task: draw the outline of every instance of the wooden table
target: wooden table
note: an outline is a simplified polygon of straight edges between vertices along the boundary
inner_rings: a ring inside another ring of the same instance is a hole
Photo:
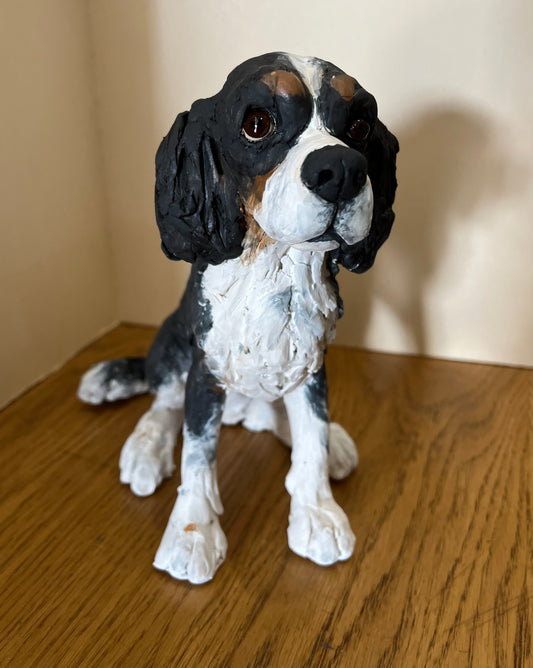
[[[94,409],[80,403],[74,398],[79,376],[91,363],[105,358],[145,353],[155,330],[122,325],[87,348],[69,363],[12,404],[0,416],[0,546],[0,665],[5,666],[505,666],[531,666],[532,526],[531,370],[440,361],[332,348],[327,357],[332,418],[342,423],[359,443],[360,467],[347,481],[334,484],[334,495],[347,512],[358,539],[354,556],[345,563],[323,569],[289,552],[286,537],[289,498],[283,487],[291,454],[271,434],[252,434],[237,426],[221,430],[219,480],[225,511],[221,521],[229,542],[227,559],[211,583],[192,587],[152,568],[151,563],[175,499],[178,475],[166,481],[152,497],[140,499],[118,481],[118,457],[122,444],[151,402],[149,396]]]

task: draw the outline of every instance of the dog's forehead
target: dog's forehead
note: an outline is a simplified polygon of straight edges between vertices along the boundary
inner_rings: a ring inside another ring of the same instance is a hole
[[[234,89],[265,78],[265,82],[272,82],[273,78],[269,79],[269,74],[282,73],[291,74],[297,79],[295,70],[290,61],[289,55],[281,52],[272,52],[246,60],[231,71],[224,85],[223,89]]]
[[[361,87],[357,80],[332,63],[313,57],[305,57],[290,55],[289,58],[293,66],[309,88],[315,98],[335,92],[346,101],[350,101]]]
[[[246,60],[235,68],[229,75],[223,88],[243,86],[254,81],[260,81],[268,85],[272,93],[287,96],[302,95],[308,91],[315,98],[334,91],[347,101],[353,97],[360,86],[356,79],[349,75],[333,64],[315,57],[299,56],[283,52],[272,52]]]
[[[369,92],[365,90],[357,80],[332,63],[316,58],[290,56],[290,61],[306,85],[311,91],[314,102],[314,114],[310,124],[315,127],[324,127],[330,133],[336,136],[340,136],[345,133],[347,123],[354,114],[372,123],[377,115],[377,106],[374,98]]]

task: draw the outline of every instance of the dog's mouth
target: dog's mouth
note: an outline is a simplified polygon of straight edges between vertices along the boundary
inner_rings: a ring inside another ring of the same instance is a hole
[[[332,251],[340,247],[340,243],[333,240],[322,240],[322,237],[315,240],[312,240],[295,244],[292,245],[292,248],[299,250],[308,251],[325,252]]]
[[[347,202],[338,202],[333,204],[328,223],[323,233],[311,239],[308,243],[326,250],[332,250],[345,245],[352,246],[366,238],[370,232],[373,214],[373,191],[368,176],[366,183],[356,197]]]
[[[299,250],[322,252],[334,251],[340,247],[353,245],[366,237],[370,230],[373,211],[373,193],[369,177],[361,190],[351,200],[328,201],[311,192],[296,180],[290,180],[284,186],[283,173],[278,170],[273,177],[281,182],[269,180],[261,203],[254,211],[254,217],[259,227],[271,238]],[[277,191],[277,195],[272,194]]]
[[[368,229],[358,238],[354,240],[345,239],[336,228],[336,224],[340,222],[341,216],[345,209],[337,204],[335,204],[331,213],[329,221],[324,232],[317,236],[304,242],[294,244],[293,247],[300,250],[311,250],[325,252],[334,250],[338,248],[342,245],[351,244],[360,240],[366,237],[369,231],[370,225],[369,221]]]
[[[341,244],[345,242],[339,234],[331,226],[322,234],[313,239],[308,243],[324,245],[322,244],[328,244],[332,246],[331,250],[338,248]]]
[[[334,229],[334,225],[337,217],[338,209],[338,205],[335,205],[328,225],[325,231],[319,235],[307,241],[299,243],[293,245],[293,248],[300,250],[308,250],[324,252],[331,251],[339,248],[343,240],[340,236]]]

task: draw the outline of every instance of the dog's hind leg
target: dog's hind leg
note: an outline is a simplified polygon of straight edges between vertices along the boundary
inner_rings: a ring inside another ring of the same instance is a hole
[[[226,400],[222,419],[222,423],[226,425],[234,425],[239,423],[252,432],[271,431],[283,442],[289,447],[291,442],[289,425],[286,410],[281,399],[270,402],[261,399],[251,398],[234,391],[228,390],[226,394]]]
[[[121,481],[130,485],[133,492],[141,497],[152,494],[163,479],[172,475],[174,468],[173,455],[179,432],[183,422],[183,412],[186,380],[191,361],[190,334],[181,306],[166,319],[157,334],[149,350],[145,364],[145,373],[151,393],[157,395],[149,411],[142,416],[135,429],[122,448],[120,459]]]
[[[219,494],[216,473],[216,454],[225,396],[223,389],[219,387],[202,360],[195,356],[187,381],[185,405],[185,419],[181,467],[181,484],[178,490],[178,496],[154,561],[154,567],[169,572],[173,577],[199,584],[210,580],[225,558],[227,547],[226,538],[220,526],[218,516],[223,510]]]
[[[358,465],[358,454],[355,443],[351,437],[341,425],[337,423],[329,423],[329,443],[328,462],[329,476],[335,480],[341,480],[347,477]]]
[[[137,357],[105,361],[93,365],[83,376],[80,382],[77,393],[80,400],[93,405],[98,405],[106,401],[110,402],[131,397],[136,395],[145,393],[149,391],[149,386],[146,378],[144,357]]]
[[[242,421],[243,425],[251,431],[272,431],[287,447],[292,447],[292,441],[287,411],[282,400],[268,402],[258,399],[248,399],[247,403],[240,409],[238,420],[226,421],[227,406],[224,415],[224,423],[233,424]],[[341,480],[345,478],[358,466],[358,454],[354,441],[342,426],[337,423],[328,423],[328,467],[330,479]],[[228,405],[236,402],[230,402],[230,394],[228,393]]]
[[[137,496],[147,496],[153,493],[165,477],[171,477],[175,467],[173,455],[179,431],[183,421],[183,411],[186,374],[182,376],[170,378],[166,384],[158,388],[156,397],[150,409],[141,417],[134,430],[123,446],[120,457],[120,481],[129,485]]]

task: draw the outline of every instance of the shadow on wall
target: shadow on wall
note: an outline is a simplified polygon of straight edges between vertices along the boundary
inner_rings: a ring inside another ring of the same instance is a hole
[[[395,203],[396,219],[390,238],[378,255],[374,269],[356,281],[344,271],[341,276],[341,291],[345,304],[345,317],[340,321],[338,343],[352,344],[356,333],[357,345],[364,346],[368,335],[376,299],[385,304],[395,316],[404,336],[403,344],[410,352],[422,354],[430,353],[424,303],[425,291],[446,257],[452,231],[458,225],[468,225],[468,220],[475,221],[476,209],[502,197],[510,195],[525,184],[516,183],[516,174],[524,173],[504,151],[488,122],[480,115],[463,110],[435,109],[425,114],[397,133],[401,147],[398,159],[398,176],[399,186]],[[381,347],[374,334],[371,347]]]
[[[364,276],[352,276],[343,270],[340,275],[341,293],[345,303],[345,317],[339,322],[337,343],[353,346],[427,354],[434,353],[430,328],[438,327],[439,305],[431,302],[432,314],[428,314],[428,299],[435,299],[435,282],[443,271],[450,271],[451,288],[461,289],[461,273],[468,259],[468,252],[454,260],[451,252],[457,253],[457,239],[464,225],[465,245],[479,238],[483,221],[480,212],[524,187],[516,177],[528,177],[505,148],[501,128],[475,110],[436,107],[415,118],[409,125],[393,129],[400,141],[398,176],[399,187],[395,209],[398,215],[390,239],[378,255],[375,267]],[[159,20],[144,2],[132,5],[126,0],[90,4],[91,17],[95,25],[94,40],[106,169],[107,201],[118,290],[119,318],[123,321],[160,324],[181,298],[190,269],[189,264],[168,262],[162,254],[153,209],[154,161],[156,148],[177,114],[187,107],[178,101],[193,89],[182,81],[180,63],[174,63],[166,45],[156,46],[153,39]],[[384,331],[381,307],[390,312],[393,331]]]

